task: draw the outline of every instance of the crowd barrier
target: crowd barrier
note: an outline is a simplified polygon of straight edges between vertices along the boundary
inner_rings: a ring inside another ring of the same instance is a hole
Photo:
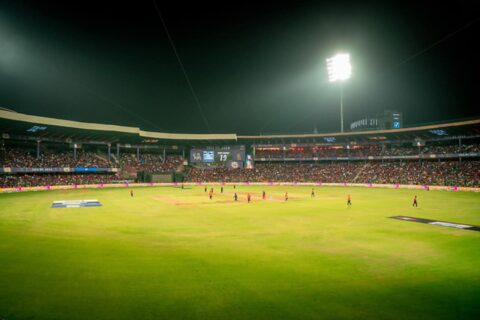
[[[476,188],[456,186],[446,186],[414,185],[392,184],[358,183],[333,183],[311,182],[307,183],[271,182],[250,182],[237,182],[239,183],[231,182],[226,183],[214,182],[189,182],[187,183],[183,183],[184,186],[195,186],[206,185],[210,186],[215,185],[235,185],[239,186],[243,185],[260,186],[301,186],[322,187],[326,186],[337,187],[354,187],[377,188],[403,189],[432,190],[449,191],[472,192],[480,192],[480,188]],[[77,189],[114,188],[147,187],[156,187],[160,186],[167,187],[180,187],[182,183],[118,183],[114,184],[100,184],[78,185],[46,186],[24,187],[0,188],[0,193],[24,192],[35,191],[64,190]]]

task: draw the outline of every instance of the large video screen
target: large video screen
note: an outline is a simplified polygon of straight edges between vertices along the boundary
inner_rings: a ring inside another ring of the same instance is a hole
[[[192,148],[190,151],[190,163],[212,163],[225,164],[233,162],[241,162],[243,167],[243,163],[245,160],[245,145],[232,145],[228,146],[209,147],[201,148]]]

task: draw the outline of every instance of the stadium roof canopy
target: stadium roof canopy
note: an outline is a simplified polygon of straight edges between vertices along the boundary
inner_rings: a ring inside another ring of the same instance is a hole
[[[356,142],[363,143],[385,141],[393,142],[421,140],[443,140],[463,138],[476,138],[480,137],[480,118],[460,121],[454,121],[431,124],[420,125],[399,129],[377,130],[329,133],[309,134],[285,134],[263,135],[241,135],[237,136],[238,140],[247,141],[251,144],[278,144],[280,143],[291,144],[295,143],[300,144],[311,143],[315,144],[322,143],[331,143],[335,142],[339,143]]]
[[[0,132],[3,138],[37,140],[64,142],[82,142],[143,144],[196,146],[216,144],[253,144],[257,145],[270,144],[342,143],[355,141],[360,143],[384,141],[412,141],[416,139],[430,140],[469,137],[480,137],[480,118],[461,121],[456,121],[425,125],[399,129],[365,131],[359,132],[306,134],[252,135],[222,134],[195,134],[171,133],[144,131],[137,127],[81,122],[23,114],[0,108]]]
[[[70,142],[93,141],[111,143],[138,143],[158,142],[165,144],[210,143],[213,141],[224,142],[237,140],[237,134],[193,134],[171,133],[144,131],[137,127],[83,122],[36,116],[19,113],[4,109],[0,109],[0,130],[4,137],[6,134],[12,137],[23,137],[47,140],[61,140]]]

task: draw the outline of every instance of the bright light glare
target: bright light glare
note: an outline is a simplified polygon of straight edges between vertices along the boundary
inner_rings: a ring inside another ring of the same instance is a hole
[[[352,68],[350,62],[350,58],[349,54],[338,54],[326,60],[327,62],[328,77],[330,82],[341,81],[349,79],[352,73]]]

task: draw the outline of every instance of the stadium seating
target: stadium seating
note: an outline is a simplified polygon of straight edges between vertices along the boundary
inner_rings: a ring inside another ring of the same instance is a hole
[[[19,187],[42,186],[67,185],[73,185],[94,184],[111,183],[118,178],[113,174],[17,174],[15,175],[0,175],[0,187]]]
[[[121,172],[130,169],[135,173],[138,171],[161,172],[172,172],[177,170],[182,167],[183,160],[181,156],[167,156],[164,162],[163,157],[157,154],[141,154],[138,160],[134,154],[121,154],[119,163],[109,161],[94,152],[87,152],[79,151],[76,156],[76,159],[71,151],[57,151],[49,150],[41,153],[37,159],[33,149],[13,148],[6,148],[0,158],[0,167],[9,168],[13,168],[32,169],[26,172],[21,172],[5,173],[0,175],[0,187],[18,187],[58,185],[87,184],[93,184],[110,183],[122,180]],[[45,173],[35,172],[39,169],[51,169],[53,168],[62,170],[65,168],[118,168],[117,172],[105,171],[101,173],[95,171],[79,174],[75,171],[69,172],[54,173],[49,170],[45,170]],[[132,176],[136,177],[136,173]]]
[[[318,164],[302,164],[262,163],[256,164],[255,169],[230,169],[222,167],[212,168],[192,168],[188,177],[188,181],[197,182],[207,181],[212,182],[323,182],[342,183],[346,182],[357,183],[412,184],[417,184],[480,187],[480,161],[402,161],[373,161],[371,162],[338,162]]]
[[[0,166],[5,167],[39,168],[54,167],[91,167],[95,168],[104,167],[110,167],[111,165],[108,160],[95,156],[95,154],[91,152],[78,152],[77,159],[74,159],[72,152],[52,152],[52,151],[41,153],[39,158],[37,159],[32,153],[25,149],[15,148],[6,150],[4,160],[0,162]]]
[[[414,155],[437,154],[455,154],[473,152],[480,152],[480,144],[476,143],[463,145],[431,145],[421,148],[411,145],[387,145],[383,146],[379,144],[370,144],[342,146],[338,145],[330,146],[314,146],[292,147],[285,147],[285,151],[282,147],[257,147],[255,151],[255,158],[259,159],[263,158],[268,159],[281,159],[285,158],[302,159],[308,158],[351,157],[386,156],[399,156]]]
[[[225,167],[189,168],[185,181],[198,182],[279,182],[311,182],[411,184],[446,185],[454,185],[472,187],[480,187],[480,160],[462,160],[458,158],[442,161],[433,159],[429,160],[348,161],[337,161],[299,162],[304,158],[313,156],[338,157],[349,155],[353,157],[365,157],[382,155],[395,156],[413,155],[421,153],[426,155],[439,154],[456,154],[480,151],[479,144],[474,143],[465,145],[436,145],[420,148],[412,146],[382,146],[378,144],[365,145],[349,149],[338,146],[325,148],[321,147],[303,147],[284,150],[280,148],[269,148],[257,150],[256,158],[280,159],[287,158],[299,159],[295,163],[282,161],[270,162],[256,162],[254,169],[229,169]],[[74,168],[78,167],[95,168],[119,168],[118,172],[90,173],[21,173],[0,175],[0,187],[9,187],[46,185],[111,183],[120,180],[122,171],[174,172],[183,169],[183,157],[172,155],[163,159],[163,155],[146,153],[142,153],[138,160],[136,154],[124,153],[120,155],[118,163],[109,161],[92,152],[79,151],[75,160],[71,151],[46,151],[37,158],[31,150],[19,148],[7,148],[0,160],[0,167],[21,168]]]

